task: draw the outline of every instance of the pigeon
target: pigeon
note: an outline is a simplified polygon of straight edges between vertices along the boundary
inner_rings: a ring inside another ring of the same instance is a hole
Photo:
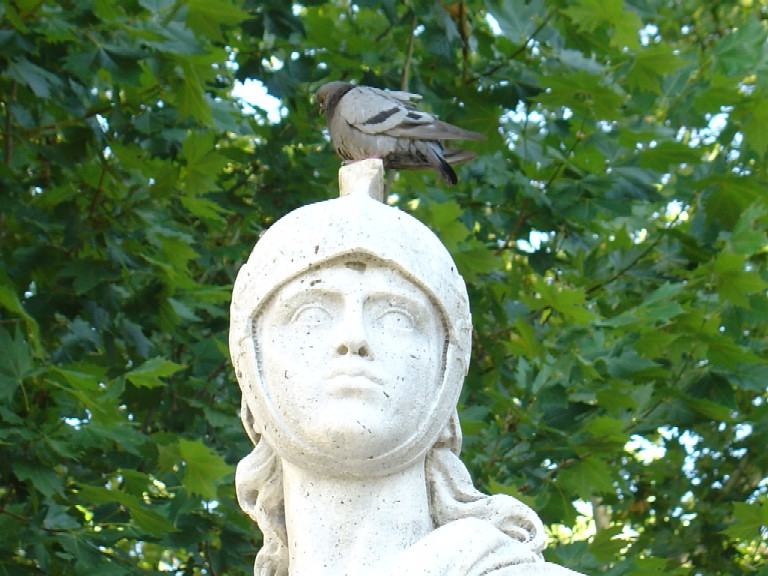
[[[323,85],[316,92],[315,99],[325,116],[333,147],[339,156],[345,160],[354,161],[372,158],[382,158],[385,167],[396,169],[434,169],[448,186],[458,183],[458,178],[451,165],[474,158],[475,154],[467,151],[444,149],[443,140],[484,140],[484,135],[457,127],[442,121],[430,114],[416,109],[414,102],[421,99],[420,95],[402,91],[389,91],[366,86],[358,86],[345,82],[335,81]]]

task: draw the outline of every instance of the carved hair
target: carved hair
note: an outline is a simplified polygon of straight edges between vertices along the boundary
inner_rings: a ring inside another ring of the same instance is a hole
[[[541,521],[536,513],[526,505],[510,495],[486,495],[475,488],[466,467],[459,457],[462,439],[458,420],[458,416],[455,412],[435,445],[428,451],[426,459],[426,474],[431,513],[435,526],[441,526],[453,521],[470,517],[486,521],[511,538],[528,547],[539,558],[544,547],[544,530]]]
[[[236,471],[236,486],[238,501],[242,509],[258,524],[263,536],[263,544],[256,557],[254,576],[288,576],[288,543],[285,516],[283,481],[281,460],[266,440],[254,431],[254,419],[244,400],[241,415],[244,427],[255,446],[251,453],[239,462]]]

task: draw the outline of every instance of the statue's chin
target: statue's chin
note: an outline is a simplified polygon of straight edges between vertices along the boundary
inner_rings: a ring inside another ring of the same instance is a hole
[[[345,476],[358,478],[387,476],[405,468],[424,455],[435,439],[420,436],[421,427],[406,427],[400,423],[372,417],[373,408],[362,403],[348,402],[338,410],[327,411],[290,433],[284,428],[279,431],[274,428],[264,430],[268,440],[275,448],[278,455],[301,468],[333,476]]]

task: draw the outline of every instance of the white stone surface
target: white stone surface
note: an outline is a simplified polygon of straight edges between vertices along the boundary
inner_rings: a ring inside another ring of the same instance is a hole
[[[339,171],[340,196],[353,195],[358,195],[367,196],[383,203],[384,185],[384,170],[382,161],[375,159],[367,159],[369,160],[354,161],[342,167]]]
[[[455,407],[469,361],[471,322],[465,285],[447,251],[431,231],[407,214],[381,203],[383,172],[380,159],[351,163],[340,170],[341,198],[302,207],[275,223],[257,244],[236,280],[232,301],[230,347],[243,398],[243,424],[255,448],[237,467],[236,484],[240,505],[259,524],[265,539],[253,572],[258,576],[481,576],[567,576],[575,573],[541,560],[544,537],[542,524],[534,512],[509,495],[488,496],[477,491],[459,457],[461,438]]]

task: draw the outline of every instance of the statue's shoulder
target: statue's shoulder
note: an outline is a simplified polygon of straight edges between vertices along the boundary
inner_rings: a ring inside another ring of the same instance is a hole
[[[525,544],[511,538],[486,521],[476,518],[463,518],[439,527],[414,544],[401,555],[386,574],[394,576],[583,576],[578,573],[542,560],[538,553]]]

